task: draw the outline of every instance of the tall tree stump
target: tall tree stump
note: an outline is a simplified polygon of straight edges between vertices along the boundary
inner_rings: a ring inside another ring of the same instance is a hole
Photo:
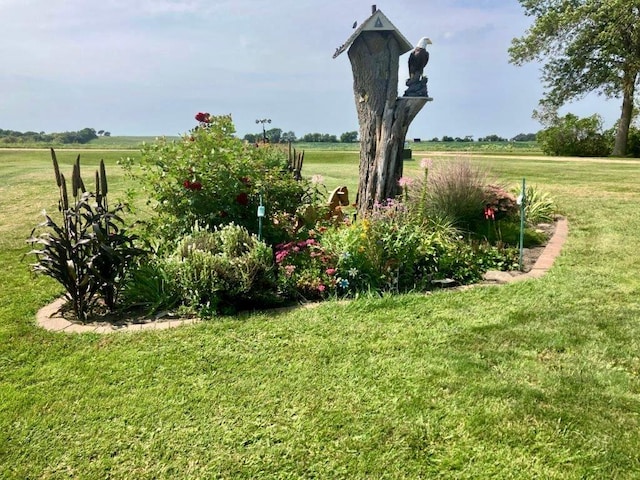
[[[406,135],[410,124],[418,113],[430,99],[426,97],[398,97],[398,72],[400,56],[411,48],[411,44],[405,39],[381,12],[374,10],[373,14],[349,40],[336,51],[334,58],[348,47],[348,55],[352,66],[354,95],[360,128],[360,149],[359,182],[356,199],[358,215],[363,216],[372,209],[375,203],[380,203],[400,193],[398,182],[403,173],[403,152]]]

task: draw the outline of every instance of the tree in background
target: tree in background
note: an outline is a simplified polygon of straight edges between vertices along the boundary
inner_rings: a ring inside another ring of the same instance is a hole
[[[533,61],[543,62],[542,77],[546,90],[540,103],[544,110],[556,110],[567,102],[578,99],[591,92],[597,92],[610,98],[622,96],[622,111],[616,134],[613,155],[625,156],[633,110],[635,90],[640,68],[640,6],[637,0],[610,0],[604,1],[582,0],[519,0],[527,16],[534,17],[534,23],[522,37],[513,39],[509,52],[511,62],[518,65]]]
[[[354,143],[358,141],[358,132],[356,131],[351,131],[349,132],[344,132],[340,137],[340,142],[343,143]]]

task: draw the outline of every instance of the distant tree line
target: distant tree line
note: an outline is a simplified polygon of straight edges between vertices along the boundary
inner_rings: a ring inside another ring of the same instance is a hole
[[[66,144],[84,144],[99,137],[97,135],[110,136],[110,133],[103,130],[97,133],[94,128],[85,128],[78,131],[71,131],[55,133],[35,132],[31,131],[23,132],[10,130],[0,129],[0,143],[10,144],[31,143]]]
[[[258,143],[263,141],[263,136],[270,143],[305,142],[346,143],[353,143],[358,141],[358,131],[346,132],[340,135],[339,140],[337,135],[316,133],[309,133],[298,138],[293,131],[285,132],[278,128],[273,128],[262,132],[251,134],[247,134],[242,138],[246,141],[252,143]]]
[[[477,142],[527,142],[536,141],[536,133],[521,133],[509,139],[505,138],[495,134],[477,138]],[[445,135],[440,138],[436,137],[432,138],[429,142],[474,142],[473,135],[468,135],[464,137],[454,137]]]

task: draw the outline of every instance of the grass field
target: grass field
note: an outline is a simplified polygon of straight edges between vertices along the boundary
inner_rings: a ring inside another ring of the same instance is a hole
[[[259,313],[215,320],[171,330],[109,335],[69,335],[46,332],[34,326],[35,312],[62,292],[51,280],[32,277],[22,256],[27,250],[25,240],[43,208],[52,210],[57,195],[47,152],[0,152],[0,477],[13,479],[104,478],[374,478],[621,479],[640,478],[640,258],[636,252],[640,237],[640,164],[636,161],[519,158],[500,156],[471,159],[510,183],[526,180],[552,193],[569,222],[570,236],[556,264],[543,279],[496,287],[326,303],[311,309]],[[323,174],[328,186],[357,184],[357,153],[308,151],[303,174]],[[128,185],[115,163],[122,153],[82,151],[86,173],[105,157],[112,191],[123,191]],[[63,171],[69,171],[76,152],[59,153]],[[419,161],[406,162],[407,174],[418,173]],[[431,154],[437,163],[452,160]]]

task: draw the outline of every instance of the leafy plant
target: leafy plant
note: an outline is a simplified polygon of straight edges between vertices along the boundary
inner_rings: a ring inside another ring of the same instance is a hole
[[[533,225],[546,222],[553,222],[557,210],[554,202],[549,193],[541,190],[536,186],[531,185],[527,185],[525,192],[525,217],[528,223]],[[520,184],[515,190],[514,193],[519,196],[522,194],[522,188]]]
[[[197,229],[181,240],[173,257],[167,260],[174,270],[184,303],[205,315],[231,311],[247,307],[271,305],[277,303],[276,292],[276,276],[272,249],[243,227],[232,223],[212,230]]]
[[[180,303],[181,296],[176,277],[176,268],[169,262],[157,257],[153,257],[144,260],[131,268],[121,289],[122,303],[128,308],[141,308],[148,314],[153,314],[162,310],[171,309]]]
[[[229,115],[216,116],[201,112],[196,117],[198,125],[178,141],[168,141],[163,138],[152,144],[143,145],[138,170],[133,168],[136,162],[130,159],[123,161],[123,166],[136,180],[149,197],[149,202],[155,210],[155,216],[151,221],[153,236],[160,235],[170,243],[189,233],[196,223],[203,227],[211,228],[231,223],[242,226],[253,233],[258,233],[257,209],[261,200],[266,210],[266,220],[263,226],[263,236],[270,244],[287,240],[281,226],[268,221],[283,212],[294,215],[309,187],[307,180],[296,181],[287,169],[287,153],[278,146],[248,144],[234,136],[235,128]]]
[[[31,267],[36,272],[49,276],[63,285],[77,319],[84,321],[101,297],[110,311],[115,308],[118,289],[127,268],[143,251],[133,245],[135,238],[119,226],[124,222],[117,214],[125,208],[120,204],[110,210],[107,199],[108,187],[104,162],[100,162],[100,169],[96,173],[96,193],[87,192],[80,173],[80,155],[75,161],[72,176],[72,202],[69,197],[66,179],[60,171],[55,152],[52,148],[51,152],[56,182],[60,194],[58,208],[62,215],[62,222],[58,223],[44,211],[45,221],[32,230],[28,243],[40,247],[29,252],[36,256],[37,261]],[[44,232],[34,235],[38,228],[47,228]]]

